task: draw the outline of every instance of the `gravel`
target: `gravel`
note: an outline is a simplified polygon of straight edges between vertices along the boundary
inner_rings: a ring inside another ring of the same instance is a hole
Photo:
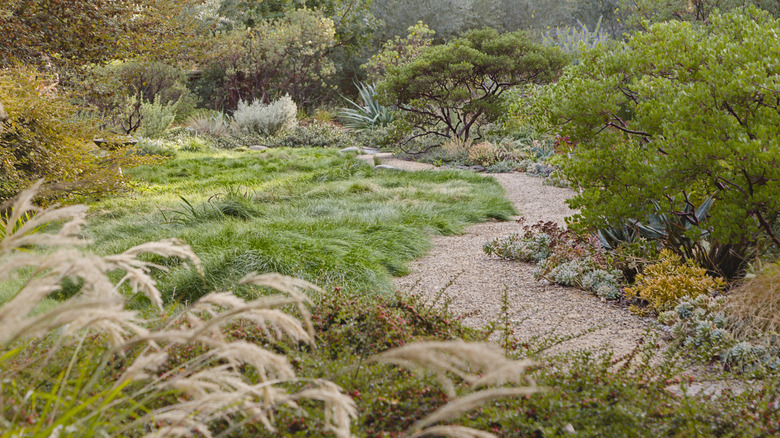
[[[521,339],[561,337],[571,338],[550,349],[551,353],[585,348],[612,347],[618,356],[630,352],[644,336],[652,324],[652,319],[635,316],[625,309],[579,289],[564,287],[533,279],[534,265],[493,259],[483,254],[482,247],[487,241],[519,231],[521,227],[518,223],[493,221],[468,227],[461,235],[434,238],[432,250],[423,258],[411,263],[411,274],[395,279],[399,290],[420,295],[428,301],[437,300],[437,305],[448,301],[449,308],[459,314],[469,315],[463,320],[466,325],[479,328],[497,320],[501,311],[502,297],[506,292],[509,304],[509,315],[516,333]],[[492,174],[503,187],[508,197],[529,223],[551,220],[563,225],[565,217],[573,213],[564,202],[575,194],[572,190],[542,185],[542,178],[516,173]],[[382,164],[412,170],[436,169],[431,165],[383,157]]]

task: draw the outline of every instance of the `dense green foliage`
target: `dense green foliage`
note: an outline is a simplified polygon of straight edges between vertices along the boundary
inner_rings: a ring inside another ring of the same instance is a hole
[[[398,66],[413,61],[427,47],[432,46],[435,33],[428,26],[421,21],[414,25],[408,28],[406,37],[395,36],[394,39],[389,40],[384,43],[379,52],[369,59],[364,66],[370,80],[376,82],[382,79],[388,67],[393,66]]]
[[[554,78],[564,64],[564,57],[557,50],[534,43],[528,35],[520,32],[500,34],[492,28],[467,32],[446,44],[428,47],[411,62],[389,67],[384,81],[379,84],[377,91],[385,103],[394,105],[403,112],[405,121],[425,134],[433,134],[449,138],[456,137],[465,140],[469,138],[472,128],[478,128],[479,124],[496,120],[502,115],[505,109],[502,95],[509,87],[544,83]]]
[[[657,23],[671,20],[704,22],[708,20],[711,14],[717,11],[724,12],[738,8],[743,10],[752,5],[776,14],[780,12],[777,1],[770,0],[657,0],[621,0],[620,5],[623,9],[622,13],[625,17],[626,22],[629,26],[644,27],[646,23]]]
[[[780,128],[780,85],[777,67],[780,63],[777,39],[780,22],[753,8],[748,16],[735,13],[711,16],[709,25],[698,27],[681,21],[653,25],[647,33],[636,34],[623,46],[596,49],[582,58],[580,64],[569,68],[559,82],[547,88],[537,102],[537,110],[550,119],[574,144],[571,159],[564,164],[565,175],[582,190],[570,205],[583,211],[573,219],[580,228],[619,225],[626,220],[642,220],[658,206],[651,201],[661,202],[669,211],[685,212],[688,204],[698,205],[711,193],[716,198],[705,227],[712,227],[711,238],[717,241],[737,243],[751,239],[760,229],[779,243],[771,227],[780,212],[780,174],[778,169]],[[703,228],[696,217],[688,215],[681,217],[696,228]]]

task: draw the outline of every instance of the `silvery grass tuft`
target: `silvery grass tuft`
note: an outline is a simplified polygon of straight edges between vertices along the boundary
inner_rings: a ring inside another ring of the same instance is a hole
[[[7,219],[0,223],[0,282],[27,273],[24,284],[0,310],[0,426],[11,436],[52,437],[67,436],[131,436],[160,437],[213,436],[214,424],[229,425],[217,436],[222,436],[246,424],[260,424],[273,431],[273,412],[285,407],[296,408],[303,399],[322,403],[326,429],[338,438],[351,438],[351,423],[357,416],[356,403],[331,381],[298,377],[287,357],[243,340],[229,340],[223,329],[229,323],[249,320],[268,336],[315,346],[307,293],[324,291],[305,281],[276,274],[249,274],[240,283],[273,289],[280,293],[246,301],[228,292],[213,292],[174,314],[166,316],[162,296],[150,274],[153,269],[166,270],[164,266],[137,259],[140,254],[149,253],[186,260],[201,273],[200,261],[188,245],[173,239],[142,244],[119,254],[102,257],[74,249],[88,242],[78,237],[86,210],[83,206],[40,209],[32,203],[40,182],[20,195]],[[540,389],[525,374],[529,361],[506,359],[496,346],[455,341],[411,344],[376,356],[370,360],[433,371],[453,400],[414,424],[407,437],[444,436],[459,438],[485,438],[493,434],[455,425],[442,424],[495,399],[530,394]],[[44,299],[61,288],[65,278],[81,283],[80,291],[51,310],[35,313]],[[151,320],[128,308],[124,289],[144,294],[162,316]],[[66,347],[71,356],[65,369],[51,372],[47,362]],[[171,359],[174,349],[198,345],[202,352],[178,363]],[[460,379],[477,391],[458,397],[450,375]],[[57,234],[41,231],[47,223],[66,221]],[[86,336],[95,336],[106,348],[92,351]],[[113,282],[108,274],[119,270],[123,275]],[[291,392],[290,382],[304,388]],[[297,317],[282,310],[295,309]],[[26,421],[18,412],[27,412]]]
[[[257,133],[269,136],[274,135],[281,131],[293,128],[297,125],[297,106],[289,95],[286,95],[266,105],[259,100],[254,100],[251,104],[242,100],[238,102],[237,108],[233,115],[234,122],[239,129],[243,131]]]

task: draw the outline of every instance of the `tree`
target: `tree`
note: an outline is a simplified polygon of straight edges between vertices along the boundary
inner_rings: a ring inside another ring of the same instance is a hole
[[[431,134],[449,138],[454,136],[467,141],[472,129],[481,123],[494,121],[503,114],[505,109],[502,94],[511,87],[520,85],[545,83],[556,76],[565,63],[565,57],[557,49],[542,46],[533,42],[526,34],[519,32],[501,34],[492,28],[466,32],[463,36],[443,45],[428,47],[411,62],[388,68],[385,79],[378,87],[378,93],[383,99],[385,104],[392,104],[402,111],[407,122],[422,131],[421,135]]]
[[[393,39],[386,41],[379,52],[369,59],[363,67],[366,71],[368,75],[368,79],[374,82],[381,80],[386,70],[390,66],[398,66],[412,61],[427,47],[432,46],[435,32],[429,29],[429,27],[420,21],[416,25],[409,27],[407,38],[402,38],[397,36]]]
[[[662,202],[674,214],[700,231],[706,226],[712,240],[728,243],[750,241],[760,229],[780,246],[772,226],[780,216],[780,51],[777,43],[780,21],[754,7],[745,13],[712,14],[704,27],[678,21],[656,24],[630,38],[624,47],[600,47],[582,56],[580,64],[568,68],[559,82],[546,88],[532,106],[537,115],[542,115],[575,145],[571,157],[563,163],[567,177],[580,191],[569,205],[582,211],[573,219],[579,228],[619,226],[625,221],[642,220]],[[685,212],[711,195],[716,199],[705,225]]]
[[[0,65],[11,65],[16,62],[40,65],[63,66],[78,66],[90,63],[101,63],[114,58],[123,58],[135,54],[147,52],[155,56],[168,56],[178,53],[192,44],[197,22],[189,15],[196,0],[4,0],[0,6],[0,28],[3,32],[3,43],[0,47]]]
[[[152,162],[153,160],[132,154],[127,148],[119,146],[110,150],[99,150],[92,141],[99,132],[94,122],[85,119],[63,91],[52,86],[55,82],[54,78],[29,68],[19,67],[15,68],[0,69],[0,108],[4,107],[4,121],[0,121],[0,203],[10,198],[39,179],[45,178],[47,197],[62,196],[65,190],[68,194],[89,195],[112,192],[122,189],[126,183],[119,168]]]
[[[335,73],[335,67],[328,57],[329,51],[336,45],[334,22],[319,11],[307,9],[300,9],[288,13],[281,19],[260,21],[254,28],[233,32],[214,46],[212,55],[201,79],[201,94],[217,108],[235,109],[240,100],[249,101],[257,99],[266,104],[288,93],[297,104],[306,106],[322,100],[328,90],[327,80]]]

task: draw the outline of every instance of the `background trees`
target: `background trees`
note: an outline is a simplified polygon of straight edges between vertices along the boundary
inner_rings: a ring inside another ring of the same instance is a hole
[[[46,64],[57,66],[77,66],[140,54],[157,57],[177,56],[195,44],[196,22],[192,16],[195,0],[7,0],[0,7],[0,26],[3,30],[3,44],[0,48],[0,65],[7,65],[15,61],[39,65]]]

